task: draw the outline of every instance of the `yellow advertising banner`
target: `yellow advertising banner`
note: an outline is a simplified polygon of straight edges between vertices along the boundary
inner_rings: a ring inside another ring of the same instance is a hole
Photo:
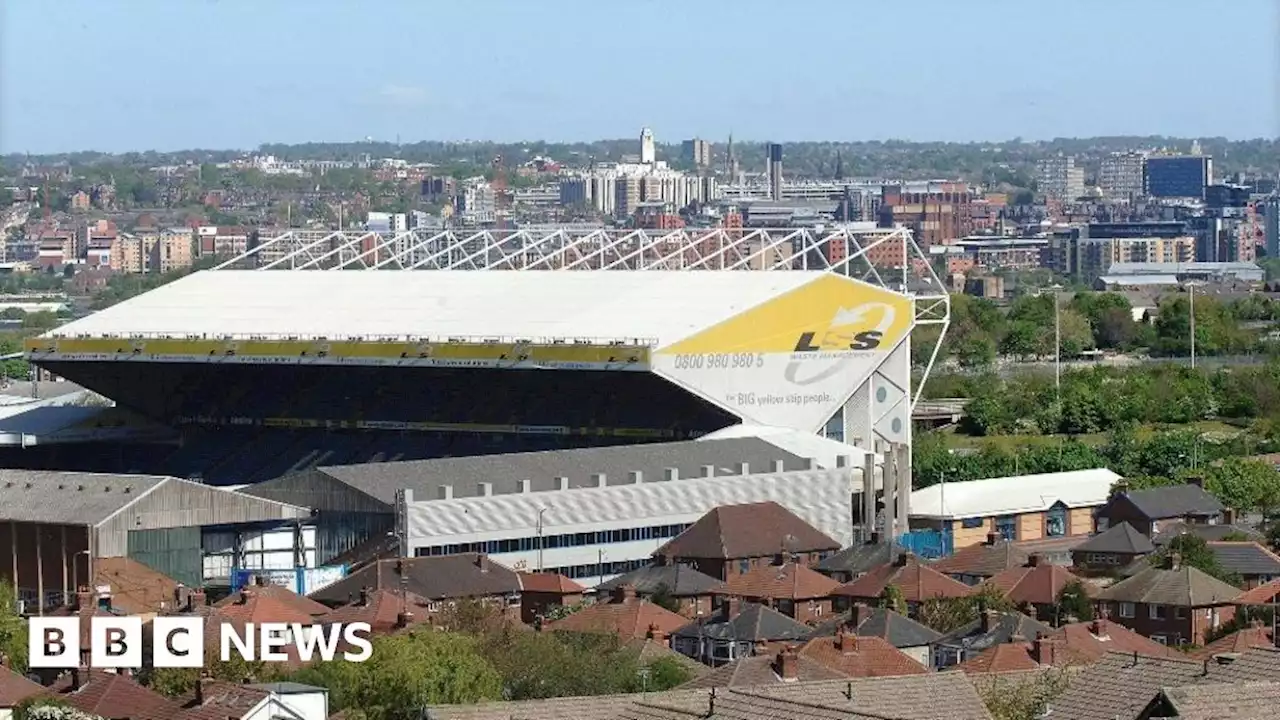
[[[362,341],[349,340],[327,341],[309,339],[303,340],[132,338],[33,338],[26,341],[27,359],[33,361],[109,361],[206,362],[255,364],[314,364],[516,369],[569,369],[635,371],[650,371],[651,347],[636,345],[565,343],[539,344],[529,343]]]

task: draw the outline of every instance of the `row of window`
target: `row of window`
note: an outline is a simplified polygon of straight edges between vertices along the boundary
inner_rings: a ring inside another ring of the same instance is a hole
[[[1058,537],[1066,535],[1068,526],[1066,514],[1066,510],[1062,508],[1055,508],[1045,513],[1044,520],[1044,537]],[[1018,516],[1013,515],[997,516],[994,522],[994,530],[1002,539],[1011,541],[1018,540]],[[961,519],[961,527],[965,529],[975,529],[985,527],[986,517],[970,517]]]
[[[690,524],[675,524],[588,532],[522,537],[466,543],[458,543],[415,548],[415,556],[434,556],[473,552],[491,554],[535,551],[541,549],[552,549],[648,540],[660,540],[675,537],[688,528]]]

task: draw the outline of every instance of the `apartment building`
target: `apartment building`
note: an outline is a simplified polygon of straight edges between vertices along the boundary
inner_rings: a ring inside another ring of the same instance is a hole
[[[1146,153],[1134,151],[1115,152],[1102,159],[1098,179],[1098,185],[1107,200],[1132,203],[1145,194],[1145,179]]]
[[[971,206],[974,196],[964,183],[930,182],[883,186],[878,218],[881,227],[905,226],[911,229],[918,244],[923,248],[937,244],[949,244],[972,233]]]
[[[126,273],[165,273],[192,266],[196,237],[190,228],[172,228],[161,232],[132,235],[120,234],[110,248],[110,266],[118,271]]]
[[[1037,165],[1039,190],[1048,200],[1065,203],[1074,202],[1084,194],[1084,168],[1076,162],[1074,156],[1059,155],[1059,156],[1042,159]]]

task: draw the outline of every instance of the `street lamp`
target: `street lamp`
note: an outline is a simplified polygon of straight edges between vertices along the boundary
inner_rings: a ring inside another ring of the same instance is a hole
[[[1192,281],[1186,283],[1189,294],[1189,318],[1190,340],[1190,365],[1193,370],[1196,366],[1196,322],[1194,310],[1195,287],[1200,283]]]
[[[543,561],[544,539],[544,526],[543,517],[548,508],[542,507],[538,509],[536,526],[537,546],[537,570],[540,574],[544,569]]]

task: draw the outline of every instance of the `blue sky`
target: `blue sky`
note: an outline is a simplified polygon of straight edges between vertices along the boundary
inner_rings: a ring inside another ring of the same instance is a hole
[[[1280,3],[1275,0],[918,0],[907,3],[864,0],[18,0],[0,2],[0,151],[138,150],[200,147],[251,148],[261,143],[346,140],[581,139],[631,137],[645,124],[665,141],[693,137],[791,141],[880,139],[985,140],[1114,134],[1251,137],[1280,135]]]

